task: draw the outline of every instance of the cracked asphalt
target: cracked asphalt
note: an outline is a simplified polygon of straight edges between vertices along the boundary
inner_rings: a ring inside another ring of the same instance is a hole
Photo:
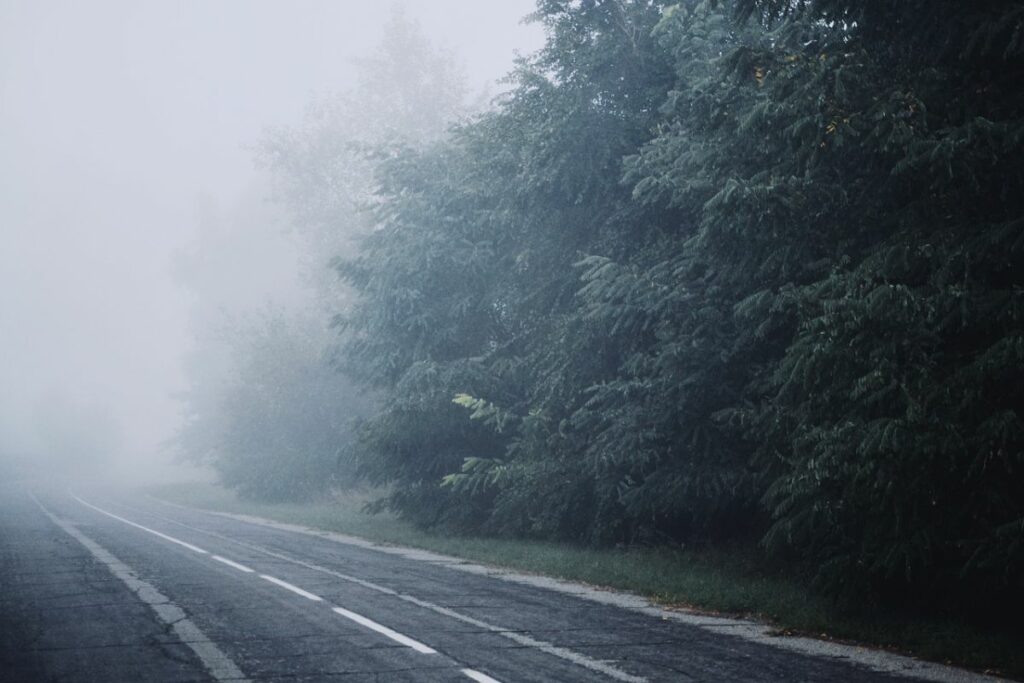
[[[620,681],[908,681],[903,677],[870,671],[840,657],[811,656],[560,592],[409,557],[169,505],[139,494],[105,491],[21,488],[11,485],[0,488],[0,669],[1,681],[207,681],[212,680],[297,681],[496,681],[500,683]],[[158,614],[123,577],[126,573],[182,611],[194,635],[186,637]],[[211,650],[235,665],[244,679],[209,664]],[[108,564],[122,562],[121,578]],[[410,647],[402,638],[418,643],[425,652]]]

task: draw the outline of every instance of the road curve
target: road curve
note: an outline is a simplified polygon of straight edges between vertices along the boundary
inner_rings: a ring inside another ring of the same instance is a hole
[[[727,681],[909,681],[908,674],[936,681],[969,682],[996,679],[882,655],[855,656],[852,648],[779,647],[746,622],[678,617],[629,599],[502,573],[426,553],[378,548],[370,544],[193,510],[131,492],[6,486],[0,492],[0,681],[339,681],[448,681],[461,683]]]

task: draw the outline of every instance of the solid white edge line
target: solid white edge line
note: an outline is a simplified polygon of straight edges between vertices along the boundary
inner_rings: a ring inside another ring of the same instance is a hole
[[[646,678],[630,674],[604,662],[592,659],[582,654],[541,641],[501,626],[497,626],[468,616],[442,606],[407,595],[375,583],[342,573],[252,544],[170,519],[164,520],[200,533],[233,543],[257,552],[356,584],[489,631],[526,647],[530,647],[607,676],[623,683],[646,683]],[[304,528],[241,515],[204,510],[205,513],[257,525],[323,538],[322,534]],[[346,537],[346,544],[377,550],[385,553],[394,554],[389,547],[375,545],[368,541]],[[154,498],[153,499],[167,506],[191,510],[195,509]],[[420,557],[420,551],[399,549],[403,552],[415,553]],[[327,534],[328,539],[337,540],[338,534]],[[356,544],[347,541],[356,539]],[[463,567],[453,566],[457,570]]]
[[[380,633],[397,642],[414,650],[423,654],[437,654],[435,650],[417,641],[358,614],[340,607],[332,607],[333,611],[365,627]]]
[[[223,557],[214,554],[211,555],[212,559],[246,573],[254,573],[255,570],[246,566]]]
[[[279,586],[310,600],[318,602],[322,601],[321,597],[300,588],[290,583],[265,574],[260,574],[259,576],[264,579]]]
[[[333,607],[333,611],[353,621],[390,638],[403,645],[423,654],[437,654],[435,650],[417,641],[358,614],[340,607]],[[210,554],[198,547],[131,521],[121,517],[88,503],[69,492],[72,497],[82,504],[119,521],[148,532],[202,554]],[[261,578],[312,601],[321,602],[322,598],[295,585],[272,576],[264,574],[258,574]],[[248,573],[254,573],[253,569],[214,554],[212,558],[227,565]]]
[[[170,536],[136,523],[109,512],[87,502],[69,492],[69,495],[80,503],[94,510],[121,522],[137,528],[179,545],[199,554],[210,554],[206,550],[194,545]]]
[[[159,620],[169,627],[183,644],[193,651],[213,678],[219,681],[232,681],[236,683],[248,683],[248,679],[231,658],[188,618],[184,611],[156,589],[153,585],[143,580],[128,566],[97,543],[77,529],[71,523],[53,514],[29,491],[29,496],[48,518],[57,526],[80,543],[139,599],[153,610]]]
[[[560,658],[573,664],[602,674],[622,683],[648,683],[646,678],[627,673],[603,661],[591,659],[585,655],[538,640],[507,628],[482,621],[442,606],[407,595],[375,583],[345,574],[246,542],[166,518],[161,518],[169,522],[209,536],[230,542],[263,554],[353,583],[489,631],[523,646],[532,648]],[[238,521],[337,541],[341,536],[336,534],[323,534],[305,528],[242,515],[200,510],[205,513]],[[414,554],[416,559],[422,560],[422,556],[442,557],[401,547],[397,553],[390,548],[352,537],[345,537],[344,543],[389,554]],[[153,499],[167,506],[195,511],[196,509],[155,498]],[[452,568],[463,569],[461,565],[447,565]],[[453,558],[447,558],[455,562],[462,562]]]
[[[480,683],[500,683],[499,681],[487,675],[472,669],[465,668],[460,671],[469,678]]]
[[[387,545],[360,537],[317,529],[297,524],[281,522],[258,516],[226,512],[174,503],[152,495],[147,497],[167,506],[316,538],[450,569],[557,592],[576,598],[694,627],[710,633],[723,634],[776,649],[825,660],[842,660],[873,672],[909,680],[937,683],[1001,683],[1009,679],[873,648],[865,645],[840,643],[812,638],[791,636],[779,637],[775,628],[767,623],[744,618],[712,616],[686,609],[668,609],[636,593],[597,587],[582,583],[523,573],[511,569],[475,563],[464,558],[398,545]],[[466,622],[486,628],[529,647],[538,647],[546,644],[426,601],[359,579],[254,546],[248,545],[251,549],[354,582]],[[616,676],[592,665],[577,663],[622,681],[643,683],[646,679],[626,674]],[[570,651],[552,646],[551,654],[562,657],[556,650]]]
[[[422,654],[437,654],[435,650],[417,641],[358,614],[340,607],[332,607],[334,612],[381,634]],[[71,496],[84,505],[112,518],[202,554],[210,554],[201,548],[128,520],[88,503],[69,492]],[[312,601],[321,602],[323,598],[290,583],[269,575],[259,574],[261,578]],[[211,555],[212,559],[247,573],[256,573],[251,568],[215,554]],[[482,683],[498,683],[497,681],[470,669],[463,669],[464,674]]]

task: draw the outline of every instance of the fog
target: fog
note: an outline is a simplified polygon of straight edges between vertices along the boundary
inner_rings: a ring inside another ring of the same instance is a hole
[[[704,609],[771,614],[773,630],[839,634],[1024,680],[1017,606],[1024,597],[1024,1],[766,0],[0,0],[0,505],[0,582],[16,599],[0,612],[0,657],[20,680],[58,679],[91,651],[110,656],[113,680],[158,678],[95,639],[156,641],[134,619],[68,618],[67,606],[119,607],[63,585],[70,574],[90,584],[105,562],[142,599],[196,614],[253,607],[250,578],[272,579],[258,599],[308,599],[309,563],[287,569],[289,553],[326,566],[347,560],[328,538],[284,535],[200,512],[225,510],[391,544],[396,542],[535,572],[579,566],[576,579],[654,594]],[[260,644],[233,671],[227,651],[209,671],[258,677],[265,662],[311,678],[364,661],[341,648],[333,659],[294,657],[286,618],[259,624]],[[663,651],[654,662],[631,655],[620,679],[669,677]],[[405,651],[371,646],[365,670],[393,670]],[[393,554],[366,571],[416,587]],[[152,670],[187,664],[161,635]],[[565,680],[566,665],[536,656],[533,678]],[[713,661],[704,679],[756,678]],[[225,630],[189,642],[244,642]],[[167,576],[174,594],[141,578]],[[212,558],[221,572],[191,576]],[[573,680],[612,670],[598,662]],[[365,604],[388,622],[390,606]]]
[[[299,261],[285,215],[271,203],[266,175],[254,164],[254,148],[272,127],[299,126],[310,103],[353,86],[358,60],[372,54],[394,6],[350,1],[75,2],[0,1],[0,387],[0,457],[21,463],[55,463],[79,473],[120,471],[143,475],[168,472],[174,451],[166,446],[183,420],[181,395],[188,389],[187,373],[200,371],[191,357],[208,318],[223,309],[257,309],[268,302],[289,303],[304,297]],[[449,49],[462,64],[471,91],[495,93],[517,50],[528,54],[541,44],[542,30],[519,22],[532,8],[531,0],[434,0],[406,3],[402,11],[434,42]]]

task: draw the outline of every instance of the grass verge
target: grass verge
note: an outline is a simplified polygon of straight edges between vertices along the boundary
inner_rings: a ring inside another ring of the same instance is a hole
[[[774,624],[782,633],[797,633],[879,647],[927,659],[1024,680],[1024,646],[1020,632],[984,627],[976,624],[904,614],[841,610],[831,601],[810,592],[804,582],[764,571],[754,554],[744,551],[701,551],[660,548],[595,549],[548,542],[442,535],[426,532],[390,514],[369,515],[362,512],[363,505],[374,497],[372,493],[347,493],[322,502],[303,504],[270,504],[239,500],[232,492],[211,484],[176,484],[153,488],[150,493],[169,501],[205,509],[251,515],[356,536],[379,542],[425,549],[488,564],[642,594],[666,606],[688,607],[708,612],[751,617]]]

